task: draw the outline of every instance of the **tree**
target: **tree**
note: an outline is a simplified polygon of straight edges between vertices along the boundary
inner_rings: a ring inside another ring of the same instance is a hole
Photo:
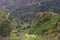
[[[0,37],[5,37],[9,36],[11,31],[12,31],[11,20],[9,18],[9,13],[4,11],[1,11],[0,14]]]
[[[52,12],[47,12],[49,13],[42,12],[44,13],[40,13],[36,15],[36,19],[32,21],[32,27],[31,31],[32,29],[32,34],[43,35],[49,36],[53,36],[56,35],[57,31],[56,24],[60,17],[60,15],[56,14]]]

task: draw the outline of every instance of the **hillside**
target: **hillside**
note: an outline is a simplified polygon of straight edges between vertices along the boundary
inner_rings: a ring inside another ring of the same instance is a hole
[[[60,35],[59,35],[60,34],[59,32],[60,32],[59,30],[60,30],[60,28],[59,28],[60,26],[58,25],[60,21],[60,14],[58,14],[53,12],[48,12],[49,13],[41,12],[36,14],[35,16],[37,18],[33,19],[30,24],[26,23],[25,24],[19,24],[17,28],[18,30],[17,30],[18,32],[21,31],[23,34],[20,35],[25,35],[23,36],[24,40],[57,40],[57,35],[59,37]],[[13,38],[18,40],[19,38],[17,39],[17,38],[14,38],[14,37],[17,37],[17,36],[14,36]],[[59,34],[57,34],[58,32]],[[58,29],[59,29],[59,30]]]
[[[60,0],[0,0],[0,40],[60,40]]]
[[[57,37],[55,36],[58,36],[59,38],[60,34],[59,36],[60,32],[59,30],[60,30],[59,26],[60,28],[59,24],[60,26],[59,22],[60,24],[60,15],[58,14],[56,14],[52,12],[45,13],[43,12],[44,13],[39,13],[36,15],[36,19],[32,21],[31,34],[34,34],[39,36],[40,35],[44,36],[43,37],[43,39],[41,40],[57,40]],[[59,34],[57,34],[57,33],[58,33]],[[54,37],[55,37],[55,38],[54,39]],[[37,40],[38,40],[38,39],[37,38]]]
[[[34,15],[39,12],[43,12],[49,10],[49,11],[57,12],[57,13],[60,13],[60,0],[0,0],[0,9],[7,10],[10,13],[10,18],[17,18],[17,19],[20,19],[24,21],[24,20],[30,21],[31,19],[35,18]],[[29,15],[27,19],[27,15]],[[25,19],[23,17],[25,17]],[[29,17],[29,20],[28,20]],[[23,18],[23,19],[22,18]]]

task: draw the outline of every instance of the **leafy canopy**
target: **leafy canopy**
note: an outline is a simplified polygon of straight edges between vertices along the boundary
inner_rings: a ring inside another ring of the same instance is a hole
[[[39,34],[44,35],[44,34],[47,35],[56,34],[57,30],[57,28],[56,24],[58,21],[59,19],[60,21],[60,15],[57,14],[52,12],[45,13],[43,12],[44,13],[39,13],[36,15],[36,19],[32,21],[32,33],[34,34],[41,35]]]
[[[0,36],[4,37],[9,35],[12,29],[11,22],[9,18],[8,17],[9,15],[10,14],[4,11],[2,12],[0,12]]]

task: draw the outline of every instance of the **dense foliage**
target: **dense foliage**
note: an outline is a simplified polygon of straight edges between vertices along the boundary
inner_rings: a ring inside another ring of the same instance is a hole
[[[0,14],[0,36],[4,37],[9,36],[11,32],[13,31],[13,34],[10,35],[14,36],[14,37],[12,37],[12,40],[15,40],[16,39],[16,40],[19,40],[18,36],[19,37],[19,33],[23,33],[24,37],[25,40],[30,40],[30,36],[32,40],[39,40],[42,39],[42,36],[56,36],[57,33],[57,23],[60,22],[60,14],[57,14],[52,12],[48,12],[47,10],[46,12],[41,12],[36,14],[35,18],[34,18],[34,20],[32,20],[31,22],[23,22],[21,20],[17,20],[16,18],[11,19],[11,20],[9,19],[9,13],[4,11],[3,12],[0,12],[1,14]],[[14,35],[14,34],[16,34]],[[12,30],[13,29],[13,30]],[[16,37],[16,38],[15,37]],[[40,38],[39,38],[40,37]]]
[[[12,30],[11,23],[10,19],[8,19],[9,13],[5,12],[0,12],[0,36],[5,37],[9,35]]]
[[[6,40],[4,38],[9,36],[10,38],[12,36],[11,40],[20,40],[20,39],[24,38],[24,40],[51,40],[49,39],[53,40],[57,40],[55,39],[57,34],[58,35],[59,35],[60,37],[59,33],[60,35],[60,28],[59,30],[60,26],[60,23],[59,25],[60,19],[60,13],[59,15],[60,11],[60,0],[2,0],[4,1],[0,0],[0,40],[2,39]],[[10,34],[11,32],[11,36]],[[53,35],[53,39],[52,37]],[[6,11],[3,11],[4,10]],[[6,12],[7,11],[9,12]],[[49,12],[50,11],[52,12]],[[58,34],[57,33],[58,31]],[[21,38],[20,37],[21,35]],[[44,38],[46,39],[43,39]]]
[[[56,25],[58,21],[59,19],[60,21],[60,15],[56,14],[52,12],[47,12],[49,13],[40,13],[36,15],[36,19],[32,21],[32,32],[33,34],[42,35],[51,35],[49,36],[53,35],[56,35],[57,31],[57,25]]]
[[[25,33],[23,34],[24,36],[23,35],[24,40],[46,40],[50,39],[51,40],[56,40],[57,32],[58,32],[57,29],[58,26],[57,25],[58,22],[60,22],[60,14],[58,14],[51,12],[41,12],[36,14],[36,18],[35,19],[30,22],[32,23],[21,23],[21,21],[19,22],[18,20],[17,24],[18,22],[17,31],[19,31],[21,33]],[[19,40],[19,38],[16,38],[19,36],[15,36],[11,39],[14,40],[16,40],[14,39]],[[44,39],[44,38],[45,38],[46,39]]]

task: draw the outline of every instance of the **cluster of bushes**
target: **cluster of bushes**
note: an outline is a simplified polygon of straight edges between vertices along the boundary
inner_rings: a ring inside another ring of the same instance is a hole
[[[57,32],[57,24],[59,20],[60,22],[60,15],[52,12],[48,12],[44,13],[45,12],[41,13],[40,13],[36,15],[36,19],[32,21],[32,34],[42,35],[49,36],[56,36]]]
[[[0,35],[1,37],[5,37],[9,35],[12,30],[11,23],[10,19],[8,17],[9,15],[10,14],[4,11],[3,13],[1,10],[0,15]]]
[[[51,12],[41,12],[37,14],[36,13],[36,18],[30,22],[28,23],[23,23],[18,20],[12,19],[13,20],[9,19],[9,13],[7,12],[0,12],[0,35],[1,37],[5,37],[9,36],[12,31],[12,30],[16,30],[17,32],[14,33],[20,33],[21,32],[25,33],[24,36],[25,40],[31,40],[29,39],[34,40],[41,40],[39,39],[40,37],[41,36],[56,36],[57,32],[57,26],[58,20],[60,23],[60,14],[58,14]],[[17,37],[16,36],[16,38],[17,38]]]

